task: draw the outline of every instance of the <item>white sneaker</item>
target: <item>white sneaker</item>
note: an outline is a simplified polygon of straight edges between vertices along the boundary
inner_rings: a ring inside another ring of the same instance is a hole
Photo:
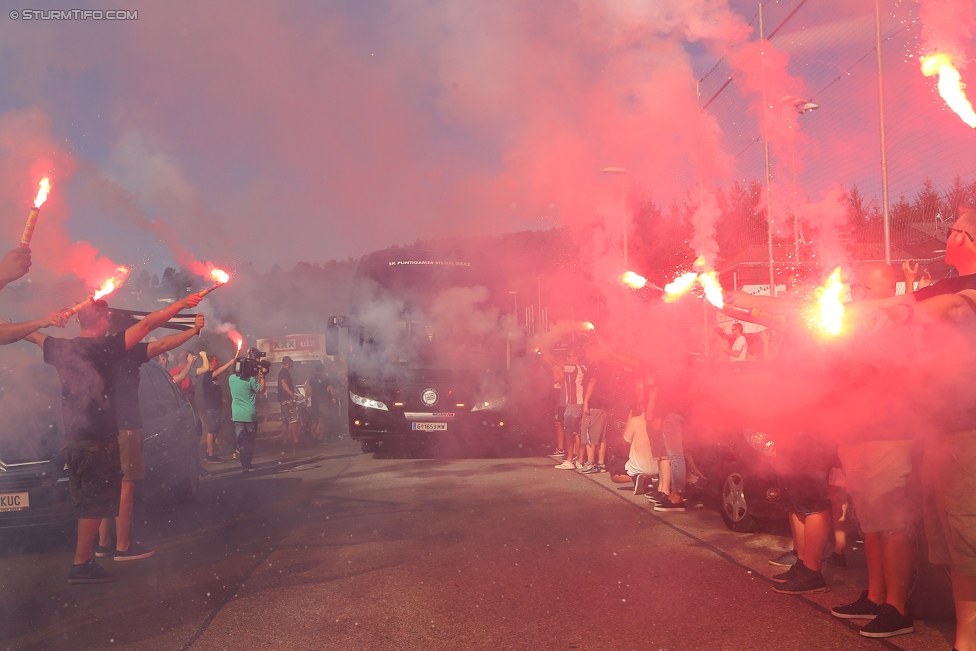
[[[557,469],[575,469],[575,464],[571,461],[567,460],[554,467]]]

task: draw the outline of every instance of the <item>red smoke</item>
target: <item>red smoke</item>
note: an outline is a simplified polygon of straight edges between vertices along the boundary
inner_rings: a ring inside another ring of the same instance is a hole
[[[5,233],[9,243],[19,239],[25,218],[37,192],[37,184],[42,176],[50,175],[54,188],[40,214],[31,244],[34,275],[39,268],[60,276],[71,274],[82,280],[91,288],[96,288],[112,275],[119,265],[98,252],[98,248],[86,241],[77,240],[68,232],[66,224],[69,213],[64,193],[68,181],[78,169],[76,159],[52,136],[50,120],[41,110],[32,108],[19,111],[12,111],[0,116],[0,202]]]

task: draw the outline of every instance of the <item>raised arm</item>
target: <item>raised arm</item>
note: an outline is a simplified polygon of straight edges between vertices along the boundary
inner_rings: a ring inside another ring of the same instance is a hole
[[[182,332],[169,335],[149,344],[148,351],[148,359],[173,349],[177,348],[185,343],[200,332],[204,326],[204,315],[199,313],[196,317],[194,327]],[[205,353],[202,353],[203,358],[205,362]]]
[[[155,329],[168,321],[182,310],[188,308],[196,307],[203,298],[198,294],[192,294],[179,301],[175,301],[166,307],[151,313],[125,331],[125,342],[126,350],[130,349]]]
[[[31,265],[31,253],[29,247],[23,247],[19,246],[7,252],[0,260],[0,289],[27,274]]]
[[[188,376],[191,369],[194,361],[196,360],[196,356],[189,354],[186,363],[179,373],[178,373],[173,377],[174,381],[178,384],[182,382]]]
[[[197,369],[195,373],[198,377],[199,376],[209,371],[209,359],[207,355],[206,351],[200,351],[200,365]],[[213,376],[216,377],[216,372]]]
[[[54,312],[44,317],[23,323],[0,323],[0,345],[10,344],[24,339],[41,328],[51,326],[64,327],[64,319],[60,312]]]
[[[221,375],[234,365],[237,360],[237,357],[232,357],[229,361],[215,371],[214,370],[213,376],[215,378]]]

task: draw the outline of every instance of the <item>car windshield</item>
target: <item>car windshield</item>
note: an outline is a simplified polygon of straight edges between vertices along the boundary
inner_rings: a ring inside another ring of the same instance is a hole
[[[0,412],[5,416],[0,421],[0,461],[7,464],[51,458],[62,440],[61,396],[60,386],[55,369],[44,364],[35,363],[5,369],[0,375]]]

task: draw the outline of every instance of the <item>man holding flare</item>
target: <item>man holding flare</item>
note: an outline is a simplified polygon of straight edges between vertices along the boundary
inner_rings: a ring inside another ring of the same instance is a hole
[[[116,368],[125,355],[153,330],[167,322],[184,308],[196,307],[202,297],[194,294],[146,316],[123,332],[108,335],[110,323],[107,304],[103,301],[95,301],[81,309],[78,314],[81,330],[80,337],[65,339],[33,334],[30,339],[44,351],[44,362],[56,367],[62,386],[62,410],[67,445],[65,452],[70,488],[78,520],[78,532],[74,561],[68,577],[69,584],[113,582],[114,577],[93,561],[92,551],[102,518],[118,517],[122,488],[122,471],[118,439],[119,435],[115,404]]]

